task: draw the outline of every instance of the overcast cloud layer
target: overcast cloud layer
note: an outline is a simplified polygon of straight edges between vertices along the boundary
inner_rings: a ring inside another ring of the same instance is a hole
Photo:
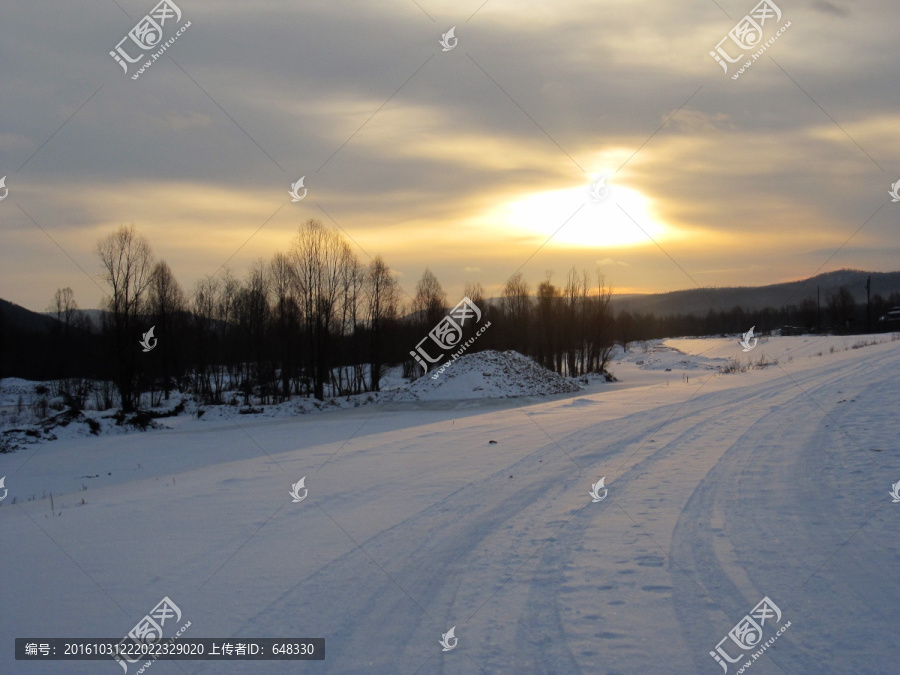
[[[560,281],[571,266],[602,271],[618,292],[651,292],[711,285],[762,285],[845,267],[890,271],[900,269],[899,205],[887,194],[900,175],[899,4],[887,1],[778,1],[789,28],[737,81],[726,75],[708,53],[756,3],[744,0],[526,2],[521,0],[432,1],[240,2],[176,0],[190,28],[135,82],[108,54],[155,2],[151,0],[48,2],[3,2],[0,26],[0,170],[10,194],[0,204],[0,297],[42,311],[58,287],[72,286],[81,307],[96,307],[101,297],[94,245],[120,224],[134,224],[190,292],[196,281],[227,263],[241,276],[254,259],[286,249],[299,224],[314,217],[350,235],[362,260],[381,253],[409,294],[426,266],[437,274],[451,299],[461,295],[464,281],[480,281],[492,295],[517,268],[533,283],[553,269]],[[590,204],[589,185],[605,174],[610,196],[602,205]],[[309,195],[293,204],[287,190],[302,175]],[[454,25],[459,44],[444,53],[438,40]]]

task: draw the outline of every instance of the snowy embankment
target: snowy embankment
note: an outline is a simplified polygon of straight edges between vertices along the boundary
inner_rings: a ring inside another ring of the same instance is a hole
[[[721,673],[709,652],[766,595],[793,625],[752,666],[752,673],[894,673],[900,654],[895,634],[900,558],[900,505],[887,493],[900,479],[900,341],[852,348],[859,340],[772,338],[742,359],[756,359],[761,346],[780,364],[731,374],[696,367],[691,374],[646,368],[653,345],[617,356],[613,369],[624,382],[585,390],[576,398],[471,402],[466,408],[388,403],[318,415],[269,420],[247,415],[204,423],[196,418],[157,433],[62,439],[0,456],[8,496],[0,505],[0,636],[0,673],[122,673],[112,662],[31,663],[13,660],[13,637],[122,637],[165,595],[179,605],[194,637],[325,637],[327,660],[289,668],[331,673]],[[283,673],[282,662],[160,662],[151,667],[157,673]],[[698,340],[679,353],[660,350],[658,356],[676,361],[692,350],[714,359],[734,356],[726,341]],[[610,493],[597,504],[587,492],[602,476]],[[297,504],[288,492],[302,476],[309,494]],[[459,643],[444,653],[438,640],[453,626]],[[764,641],[772,638],[773,618],[764,625]]]
[[[33,410],[46,405],[61,406],[61,401],[48,398],[49,384],[8,378],[0,382],[0,444],[8,450],[43,441],[92,435],[120,434],[136,431],[182,427],[193,419],[206,423],[216,420],[266,418],[288,418],[317,412],[332,411],[392,401],[438,401],[540,396],[581,391],[581,387],[571,380],[541,367],[531,359],[515,352],[484,351],[461,356],[439,374],[434,370],[409,383],[400,377],[400,368],[392,368],[384,379],[382,391],[355,395],[327,397],[324,401],[307,398],[297,398],[277,404],[238,404],[239,392],[227,392],[222,398],[235,401],[233,405],[201,405],[190,397],[174,392],[165,404],[136,415],[122,416],[113,410],[72,413],[50,409],[50,416],[36,421]]]
[[[544,368],[515,351],[499,352],[491,350],[464,355],[409,382],[401,376],[401,367],[390,368],[382,380],[382,391],[345,396],[330,396],[321,401],[310,398],[297,398],[277,404],[237,403],[245,398],[237,391],[224,392],[223,399],[233,402],[225,405],[203,405],[191,397],[173,391],[169,400],[136,416],[117,415],[115,410],[70,413],[50,394],[52,383],[31,382],[15,378],[0,379],[0,453],[51,440],[186,427],[198,420],[205,425],[213,421],[285,418],[391,402],[440,402],[556,395],[592,390],[606,380],[596,375],[568,379]],[[659,382],[688,381],[704,371],[720,371],[735,363],[742,368],[762,368],[798,357],[813,358],[892,340],[892,335],[880,334],[868,336],[837,337],[807,336],[760,338],[758,346],[748,354],[735,349],[738,338],[681,338],[632,343],[626,353],[618,346],[613,350],[610,368],[621,385],[605,385],[620,388]]]

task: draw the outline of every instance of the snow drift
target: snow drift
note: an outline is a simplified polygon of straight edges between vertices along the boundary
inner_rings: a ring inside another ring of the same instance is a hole
[[[395,395],[394,400],[459,400],[483,398],[502,398],[580,392],[580,387],[570,380],[541,366],[531,359],[515,351],[498,352],[493,350],[464,355],[448,363],[442,373],[439,367],[416,380]]]

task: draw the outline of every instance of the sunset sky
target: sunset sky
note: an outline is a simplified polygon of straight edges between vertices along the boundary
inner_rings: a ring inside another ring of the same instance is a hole
[[[96,242],[122,224],[135,224],[190,294],[197,280],[227,264],[241,277],[254,260],[287,248],[299,224],[313,217],[348,234],[362,262],[381,253],[409,295],[426,266],[435,273],[454,303],[468,281],[480,281],[491,296],[519,268],[533,285],[550,269],[559,283],[571,267],[602,271],[617,293],[654,292],[706,286],[763,285],[842,268],[900,270],[900,206],[887,194],[900,178],[900,5],[895,1],[777,1],[783,17],[765,24],[764,42],[785,22],[791,25],[736,81],[708,54],[757,3],[753,0],[617,0],[533,2],[526,0],[324,0],[320,2],[176,0],[183,17],[164,26],[164,41],[189,20],[191,26],[135,81],[108,55],[157,0],[95,0],[67,2],[5,2],[0,23],[0,170],[10,194],[0,204],[0,297],[42,311],[58,287],[71,286],[81,308],[96,308],[101,298]],[[604,176],[609,193],[601,203],[591,199],[591,183]],[[287,191],[303,175],[308,194],[294,204]],[[442,52],[441,36],[455,26],[456,47]]]

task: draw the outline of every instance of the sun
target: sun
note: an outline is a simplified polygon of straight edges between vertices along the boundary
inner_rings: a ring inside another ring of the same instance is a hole
[[[665,237],[667,229],[652,214],[651,201],[638,191],[616,184],[613,179],[606,179],[604,192],[602,182],[596,192],[603,200],[597,200],[592,192],[593,182],[583,186],[534,194],[506,204],[500,208],[496,221],[519,233],[532,232],[544,241],[552,236],[552,243],[585,248],[608,248],[650,245]]]

